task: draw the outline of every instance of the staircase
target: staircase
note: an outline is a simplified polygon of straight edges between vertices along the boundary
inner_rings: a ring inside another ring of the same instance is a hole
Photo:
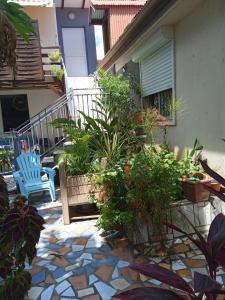
[[[101,89],[70,89],[66,94],[61,97],[52,105],[46,108],[11,132],[13,144],[13,148],[16,156],[20,155],[22,151],[28,148],[32,151],[37,150],[43,158],[51,154],[57,146],[62,145],[66,139],[65,133],[60,129],[53,128],[50,124],[52,121],[58,118],[69,118],[75,120],[80,118],[83,123],[83,117],[80,111],[94,118],[96,113],[92,110],[95,108],[95,101],[103,95]]]

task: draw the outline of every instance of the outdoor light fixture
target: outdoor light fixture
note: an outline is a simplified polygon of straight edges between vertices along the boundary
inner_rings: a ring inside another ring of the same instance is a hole
[[[70,12],[68,13],[68,17],[70,20],[74,20],[76,17],[75,13],[74,12]]]

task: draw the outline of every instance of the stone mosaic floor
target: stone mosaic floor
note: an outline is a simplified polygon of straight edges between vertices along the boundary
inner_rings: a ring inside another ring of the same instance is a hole
[[[69,300],[73,299],[94,300],[111,300],[117,292],[136,287],[143,286],[159,286],[161,283],[156,280],[140,275],[129,269],[129,265],[133,263],[139,263],[154,262],[162,266],[175,271],[189,282],[192,281],[192,276],[194,271],[198,271],[202,273],[206,273],[205,262],[204,258],[199,250],[185,238],[183,239],[178,238],[167,245],[170,249],[170,256],[162,257],[152,257],[145,255],[147,251],[146,247],[135,249],[129,246],[125,247],[118,247],[111,248],[100,235],[95,225],[96,221],[85,221],[73,223],[64,227],[62,220],[62,212],[60,202],[41,204],[37,205],[39,212],[44,218],[46,222],[45,228],[42,232],[38,247],[37,255],[31,267],[27,266],[32,276],[32,280],[33,286],[29,292],[28,299],[33,300]],[[225,277],[222,271],[219,272],[218,281],[224,283]]]

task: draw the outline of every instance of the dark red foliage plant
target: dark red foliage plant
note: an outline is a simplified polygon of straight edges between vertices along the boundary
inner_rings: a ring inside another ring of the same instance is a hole
[[[17,196],[13,203],[9,205],[9,201],[5,183],[2,177],[0,177],[0,277],[4,280],[0,282],[0,299],[9,300],[22,300],[31,286],[31,276],[29,272],[25,270],[25,260],[30,264],[36,255],[36,245],[38,242],[40,237],[40,233],[43,228],[44,220],[37,212],[36,208],[25,204],[26,199],[22,196]]]
[[[184,230],[173,224],[168,222],[163,222],[167,227],[177,231],[187,236],[203,253],[208,264],[210,276],[205,275],[195,272],[194,277],[194,286],[192,287],[177,274],[160,266],[151,264],[149,265],[136,265],[131,267],[132,269],[145,275],[158,280],[177,290],[168,290],[160,288],[155,288],[151,287],[147,288],[138,288],[115,295],[118,299],[128,299],[139,300],[137,299],[164,300],[200,300],[204,299],[211,300],[216,300],[218,294],[225,294],[225,292],[219,283],[215,281],[217,268],[220,266],[225,269],[225,217],[223,214],[219,214],[215,217],[210,226],[207,239],[203,236],[186,216],[180,210],[179,212],[182,216],[186,220],[193,230],[194,234],[190,234],[184,231]]]

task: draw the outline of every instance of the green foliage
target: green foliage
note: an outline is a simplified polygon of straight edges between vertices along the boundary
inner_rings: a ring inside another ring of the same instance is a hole
[[[10,171],[12,168],[13,151],[5,149],[0,149],[0,172]]]
[[[102,228],[105,230],[121,229],[126,224],[131,224],[133,220],[133,214],[131,205],[127,199],[128,188],[127,183],[127,179],[123,169],[125,162],[122,162],[109,169],[102,171],[103,172],[95,176],[95,182],[102,190],[100,197],[104,198],[99,200],[96,199],[96,203],[100,210],[101,215],[97,223],[98,227]]]
[[[52,72],[53,76],[55,76],[58,80],[62,81],[64,74],[64,70],[55,65],[53,65],[52,67],[51,65],[50,71]]]
[[[24,40],[28,42],[29,41],[30,33],[36,34],[32,23],[32,19],[24,12],[22,7],[18,4],[17,3],[9,2],[6,0],[1,0],[0,3],[0,11],[4,14],[15,29]]]
[[[153,148],[139,153],[135,156],[130,177],[130,186],[128,196],[133,206],[134,207],[139,209],[142,215],[143,220],[147,220],[150,215],[150,221],[152,224],[155,231],[159,233],[162,229],[161,222],[165,215],[166,211],[171,203],[179,198],[181,194],[181,185],[179,180],[180,176],[178,167],[178,163],[173,154],[164,149],[157,151]]]
[[[0,177],[0,257],[0,275],[3,279],[3,284],[0,285],[0,299],[9,300],[22,300],[31,286],[31,276],[29,272],[24,270],[26,259],[31,264],[33,259],[36,255],[36,245],[40,237],[40,233],[43,228],[44,221],[42,217],[38,215],[36,208],[25,204],[26,199],[22,196],[17,196],[13,203],[9,204],[9,201],[5,183],[2,177]]]
[[[193,149],[189,151],[190,150],[187,151],[184,159],[179,162],[179,164],[181,175],[182,176],[192,177],[195,173],[202,171],[201,165],[199,164],[198,159],[200,158],[203,148],[203,144],[202,146],[197,138],[196,137],[194,144]]]
[[[115,75],[108,73],[103,70],[99,69],[98,72],[99,77],[98,82],[104,93],[109,95],[108,100],[110,102],[110,106],[112,110],[117,117],[118,126],[120,127],[129,128],[133,116],[136,111],[133,100],[131,99],[132,85],[131,81],[127,78],[122,75]]]
[[[62,56],[61,57],[61,53],[57,50],[55,51],[54,51],[48,54],[48,58],[53,62],[59,62],[60,61]]]

